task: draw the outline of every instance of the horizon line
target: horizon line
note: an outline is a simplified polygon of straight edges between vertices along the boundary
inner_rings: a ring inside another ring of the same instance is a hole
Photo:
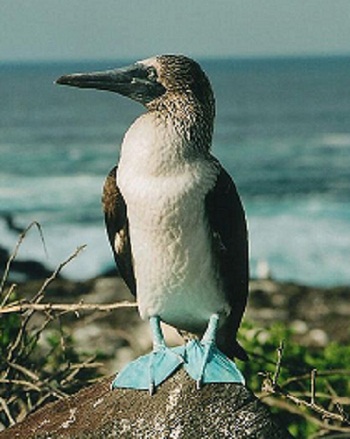
[[[350,58],[350,52],[338,53],[327,54],[323,53],[287,54],[267,54],[263,55],[259,54],[253,55],[201,55],[189,55],[189,57],[202,61],[249,61],[300,60],[345,59]],[[95,58],[91,57],[75,59],[73,58],[56,58],[12,59],[4,59],[0,60],[0,65],[33,65],[56,64],[101,63],[106,63],[115,62],[115,60],[127,61],[138,59],[137,55],[134,57],[127,57],[127,56]]]

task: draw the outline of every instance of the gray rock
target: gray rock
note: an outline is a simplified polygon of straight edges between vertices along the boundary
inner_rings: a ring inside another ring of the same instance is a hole
[[[110,390],[111,379],[105,379],[89,387],[66,399],[47,405],[37,412],[29,416],[21,423],[1,433],[0,439],[30,438],[96,438],[119,438],[194,439],[198,438],[281,439],[292,437],[275,420],[266,406],[241,384],[214,384],[206,385],[198,391],[194,382],[181,369],[158,388],[155,395],[151,396],[145,391],[128,390],[126,389]]]

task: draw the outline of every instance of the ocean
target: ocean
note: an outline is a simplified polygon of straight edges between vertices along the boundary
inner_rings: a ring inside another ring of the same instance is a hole
[[[213,146],[213,152],[234,178],[246,210],[249,227],[252,277],[263,276],[268,271],[274,279],[298,282],[309,285],[329,286],[350,284],[350,58],[281,58],[277,59],[233,60],[199,60],[211,80],[217,103],[217,115]],[[12,250],[19,236],[7,228],[4,217],[10,214],[18,227],[25,227],[34,220],[42,225],[47,250],[46,254],[38,233],[33,229],[27,236],[19,252],[19,259],[36,259],[53,268],[73,253],[77,246],[87,244],[85,251],[64,269],[63,275],[78,280],[94,277],[113,267],[113,260],[104,229],[100,198],[104,177],[117,160],[123,135],[133,120],[144,111],[141,105],[112,93],[75,89],[53,85],[54,80],[64,73],[97,70],[122,66],[129,61],[34,64],[0,64],[0,246]]]

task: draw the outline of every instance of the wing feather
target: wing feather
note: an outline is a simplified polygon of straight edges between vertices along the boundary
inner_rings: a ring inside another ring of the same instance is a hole
[[[123,197],[116,183],[116,179],[117,165],[110,172],[106,178],[103,190],[102,200],[106,229],[117,267],[119,272],[133,295],[136,296],[136,284],[132,260],[132,254],[129,233],[129,228],[127,214],[127,208]]]
[[[205,202],[206,212],[208,219],[210,232],[212,240],[213,252],[216,265],[226,296],[232,310],[226,321],[218,332],[218,346],[226,355],[243,359],[248,358],[245,352],[235,339],[246,305],[248,293],[249,272],[248,261],[248,238],[246,221],[243,207],[234,183],[228,173],[219,165],[220,171],[214,188],[207,194]]]

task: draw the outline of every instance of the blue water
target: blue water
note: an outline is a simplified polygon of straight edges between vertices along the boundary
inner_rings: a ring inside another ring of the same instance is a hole
[[[316,59],[230,60],[201,62],[211,80],[217,98],[217,115],[213,151],[233,176],[245,205],[249,224],[252,275],[259,275],[262,263],[267,264],[274,278],[318,285],[350,284],[350,58]],[[97,275],[114,264],[105,235],[100,205],[101,188],[106,174],[116,161],[123,134],[131,123],[144,110],[138,104],[111,93],[73,89],[53,85],[54,79],[64,73],[102,69],[124,65],[124,61],[100,63],[27,65],[0,65],[0,213],[12,213],[17,224],[24,227],[34,220],[39,221],[43,228],[49,256],[44,251],[37,233],[32,231],[21,248],[19,258],[37,258],[53,268],[82,244],[88,245],[84,253],[63,271],[69,278],[84,279]],[[16,241],[16,235],[8,231],[0,218],[0,245],[11,249]]]

